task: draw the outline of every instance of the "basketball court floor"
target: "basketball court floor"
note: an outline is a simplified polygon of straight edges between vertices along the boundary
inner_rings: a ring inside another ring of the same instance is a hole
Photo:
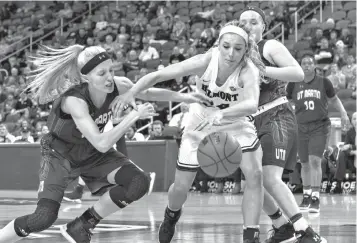
[[[172,242],[181,243],[242,243],[242,225],[243,221],[241,209],[242,195],[235,195],[223,194],[219,195],[207,193],[203,194],[191,193],[184,209],[184,213],[178,225],[175,237]],[[92,242],[109,243],[115,242],[128,243],[142,243],[157,242],[157,235],[158,227],[163,217],[163,213],[167,202],[167,193],[153,193],[123,210],[102,221],[94,231]],[[356,197],[352,195],[321,195],[321,213],[317,215],[304,213],[310,224],[331,243],[356,243]],[[0,191],[0,225],[1,229],[7,222],[16,217],[33,212],[36,205],[36,192],[26,191]],[[61,207],[58,220],[51,228],[41,233],[33,234],[28,238],[21,241],[31,243],[63,243],[68,242],[60,235],[58,226],[81,214],[85,210],[97,200],[86,193],[82,204],[64,202]],[[271,227],[269,218],[263,214],[261,221],[261,237],[262,243]],[[297,195],[297,200],[301,201],[301,195]]]

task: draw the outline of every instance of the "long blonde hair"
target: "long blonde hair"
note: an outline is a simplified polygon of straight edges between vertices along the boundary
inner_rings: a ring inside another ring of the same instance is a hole
[[[221,27],[229,26],[231,25],[239,27],[243,29],[248,35],[247,52],[244,54],[243,59],[243,66],[245,66],[246,65],[248,60],[251,60],[254,65],[258,68],[261,82],[262,81],[264,81],[265,71],[265,65],[261,59],[258,46],[257,45],[253,38],[249,33],[245,27],[239,26],[239,21],[237,20],[233,20],[229,22],[228,22],[224,25]],[[216,43],[218,46],[219,42],[219,39]]]
[[[66,48],[60,49],[56,49],[46,46],[41,46],[41,48],[36,56],[32,58],[36,65],[36,69],[31,72],[30,75],[33,80],[26,89],[30,89],[34,94],[34,98],[38,98],[39,104],[44,104],[52,101],[56,99],[70,88],[75,85],[88,81],[87,76],[80,73],[81,68],[91,59],[98,54],[105,51],[101,46],[94,46],[83,49],[85,47],[81,45],[73,45]]]

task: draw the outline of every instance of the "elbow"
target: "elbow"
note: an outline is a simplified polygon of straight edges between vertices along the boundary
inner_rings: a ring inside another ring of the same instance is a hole
[[[104,140],[100,140],[95,144],[93,144],[96,149],[100,152],[102,153],[106,153],[112,146],[108,145],[108,143]]]

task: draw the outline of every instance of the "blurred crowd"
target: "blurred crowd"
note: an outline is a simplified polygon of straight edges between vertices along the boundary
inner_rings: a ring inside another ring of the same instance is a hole
[[[52,104],[41,105],[27,92],[23,92],[26,86],[31,80],[31,72],[36,66],[36,60],[29,57],[36,56],[39,43],[56,48],[77,44],[86,46],[101,45],[113,58],[115,75],[127,77],[134,82],[146,74],[174,63],[180,62],[195,55],[206,51],[213,46],[216,41],[220,27],[229,21],[238,18],[240,11],[248,5],[259,6],[266,13],[268,30],[283,21],[284,25],[284,36],[286,41],[292,35],[294,26],[292,13],[307,2],[305,1],[241,1],[237,2],[221,1],[139,1],[91,2],[93,11],[83,15],[89,9],[88,2],[30,2],[26,3],[8,2],[1,4],[0,15],[0,99],[0,143],[38,142],[44,134],[48,133],[46,122]],[[318,66],[318,72],[331,80],[338,95],[345,105],[351,105],[353,100],[355,111],[356,86],[355,11],[345,4],[335,8],[338,13],[321,23],[311,16],[306,20],[311,21],[300,41],[295,44],[292,53],[298,60],[307,52],[314,53]],[[170,138],[179,139],[181,130],[185,123],[185,115],[189,109],[185,103],[170,113],[168,102],[155,102],[155,107],[159,115],[146,130],[137,130],[149,123],[149,120],[140,121],[126,132],[126,139],[132,141],[140,141]],[[197,76],[188,76],[164,82],[156,86],[176,91],[187,92],[194,90]],[[303,16],[320,3],[317,0],[298,14]],[[32,41],[42,40],[31,48],[25,48],[29,43],[32,34]],[[272,38],[282,30],[278,28],[265,36]],[[65,28],[59,28],[62,18]],[[337,163],[326,163],[336,168]],[[17,53],[8,58],[3,58],[12,53]]]

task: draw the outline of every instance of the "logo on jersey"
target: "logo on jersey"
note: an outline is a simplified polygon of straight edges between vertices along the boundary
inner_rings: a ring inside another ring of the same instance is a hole
[[[101,133],[102,131],[103,133],[104,128],[108,121],[112,119],[112,111],[108,111],[107,113],[102,114],[95,119],[95,123],[96,123]]]
[[[285,149],[281,149],[277,148],[276,147],[275,152],[276,159],[285,161],[286,151]]]
[[[297,100],[299,100],[305,98],[314,98],[321,99],[321,92],[319,90],[311,89],[306,89],[308,90],[304,90],[297,92]]]
[[[238,90],[234,87],[233,86],[229,87],[231,91],[235,91]]]
[[[214,98],[216,97],[228,102],[233,101],[237,101],[238,99],[238,93],[234,94],[230,94],[222,91],[216,92],[212,92],[208,87],[210,86],[203,84],[202,84],[201,88],[209,98]]]

